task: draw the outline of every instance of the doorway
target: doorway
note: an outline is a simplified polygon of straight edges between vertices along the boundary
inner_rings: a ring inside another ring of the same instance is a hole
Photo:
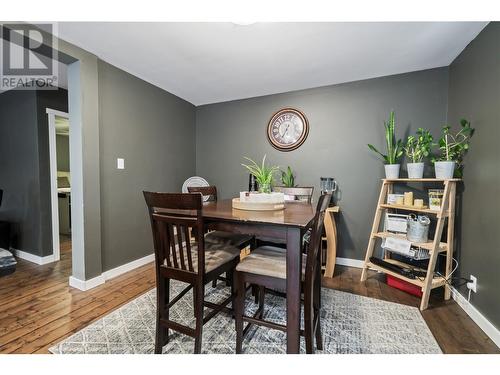
[[[71,260],[72,239],[71,206],[71,177],[69,149],[70,145],[69,139],[70,135],[69,131],[70,126],[68,113],[63,112],[47,108],[46,112],[48,116],[49,136],[50,173],[51,189],[52,231],[52,242],[54,261],[59,261],[63,252]]]

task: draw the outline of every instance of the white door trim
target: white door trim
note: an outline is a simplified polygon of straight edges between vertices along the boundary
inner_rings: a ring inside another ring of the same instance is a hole
[[[53,261],[59,261],[60,259],[59,223],[58,198],[57,189],[57,162],[55,117],[57,116],[67,118],[69,121],[69,114],[64,112],[48,108],[47,107],[46,112],[48,116],[49,146],[49,158],[50,178],[51,194],[52,226],[52,237]]]

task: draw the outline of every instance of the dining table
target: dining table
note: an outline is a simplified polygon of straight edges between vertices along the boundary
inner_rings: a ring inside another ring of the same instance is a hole
[[[207,230],[218,230],[236,233],[248,234],[263,238],[273,238],[286,241],[286,306],[287,328],[286,332],[287,342],[287,353],[299,353],[300,339],[301,296],[302,242],[303,235],[312,224],[315,213],[313,206],[306,202],[285,202],[284,209],[272,211],[259,211],[243,210],[232,208],[232,199],[227,199],[210,202],[204,202],[202,210],[202,214]]]

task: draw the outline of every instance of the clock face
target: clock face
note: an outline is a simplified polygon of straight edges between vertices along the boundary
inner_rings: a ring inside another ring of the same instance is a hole
[[[299,147],[305,140],[308,134],[309,128],[308,122],[304,114],[298,110],[291,108],[285,108],[274,114],[269,122],[267,131],[269,140],[274,147],[283,151],[290,151]]]

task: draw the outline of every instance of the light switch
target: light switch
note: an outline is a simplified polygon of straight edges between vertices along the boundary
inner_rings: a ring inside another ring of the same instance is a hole
[[[117,158],[117,169],[125,169],[124,164],[124,159],[122,158]]]

